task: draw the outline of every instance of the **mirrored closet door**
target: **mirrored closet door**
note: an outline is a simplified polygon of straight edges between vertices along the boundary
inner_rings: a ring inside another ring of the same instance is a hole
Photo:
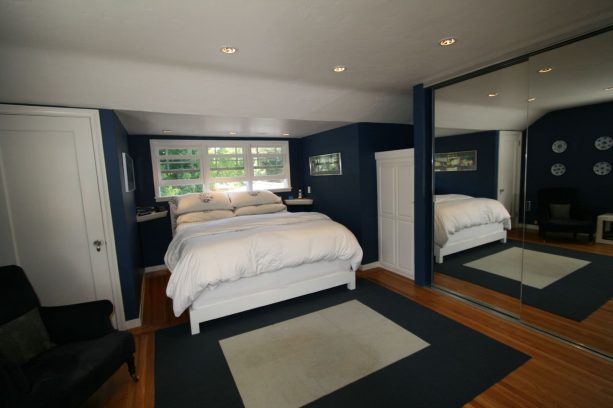
[[[528,324],[610,356],[613,352],[613,244],[609,219],[613,219],[613,49],[613,32],[608,31],[535,54],[515,64],[435,90],[435,162],[434,183],[436,195],[434,229],[435,240],[434,285],[513,316]],[[505,209],[509,220],[503,220]]]
[[[479,302],[511,315],[519,317],[520,311],[522,252],[522,234],[520,219],[520,202],[522,135],[527,126],[526,117],[528,94],[528,63],[524,61],[492,72],[435,90],[435,139],[434,143],[435,165],[434,177],[435,195],[435,257],[433,282],[436,286]]]
[[[598,220],[613,212],[613,88],[613,32],[607,32],[529,57],[529,124],[526,134],[528,148],[525,170],[526,228],[524,253],[521,320],[612,355],[613,351],[613,245],[595,234]]]

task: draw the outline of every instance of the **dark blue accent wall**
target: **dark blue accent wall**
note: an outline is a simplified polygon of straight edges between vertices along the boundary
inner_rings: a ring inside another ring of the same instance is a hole
[[[134,161],[136,182],[135,201],[137,206],[141,207],[158,205],[167,208],[167,204],[163,202],[157,203],[155,199],[155,193],[150,145],[150,140],[219,140],[220,137],[205,136],[199,137],[185,136],[130,135],[129,140],[129,151]],[[164,264],[164,256],[172,237],[170,218],[165,218],[139,223],[138,228],[140,237],[141,255],[143,266],[154,266]],[[302,185],[302,171],[301,162],[300,139],[288,139],[251,137],[229,138],[223,140],[288,140],[289,153],[290,159],[291,182],[293,189],[293,193],[278,193],[284,198],[292,194],[297,195],[298,188]]]
[[[142,268],[140,268],[140,250],[137,227],[135,216],[135,192],[125,192],[123,173],[123,165],[122,152],[128,152],[128,135],[114,112],[107,110],[99,110],[107,177],[117,258],[124,308],[125,320],[131,320],[139,317],[142,276]]]
[[[375,152],[408,148],[413,147],[412,126],[408,125],[364,123],[358,123],[316,134],[301,139],[303,178],[302,190],[306,192],[307,186],[311,186],[312,192],[311,196],[314,200],[313,210],[324,213],[334,220],[344,225],[354,233],[364,251],[363,264],[378,261],[377,193]],[[342,168],[342,176],[313,176],[309,174],[308,161],[310,156],[332,153],[341,152]]]
[[[600,136],[613,136],[613,102],[605,103],[550,112],[539,119],[528,128],[528,145],[526,198],[532,202],[532,211],[526,213],[526,223],[533,223],[538,206],[537,195],[538,189],[552,187],[572,187],[577,189],[580,205],[595,215],[613,212],[613,173],[603,176],[596,175],[593,171],[593,165],[603,160],[613,164],[613,149],[602,151],[595,148],[594,141]],[[557,154],[551,148],[553,142],[560,139],[567,141],[567,151]],[[563,163],[566,167],[566,173],[561,176],[553,176],[550,170],[553,163]]]
[[[435,172],[435,188],[436,194],[463,194],[478,197],[497,198],[498,158],[498,131],[487,131],[467,134],[435,138],[435,153],[442,153],[473,150],[477,150],[477,171],[448,172]]]
[[[421,84],[413,87],[413,111],[415,148],[414,185],[414,249],[415,283],[422,286],[432,284],[433,262],[433,171],[432,167],[433,159],[433,136],[434,112],[432,92],[431,88],[424,88]]]

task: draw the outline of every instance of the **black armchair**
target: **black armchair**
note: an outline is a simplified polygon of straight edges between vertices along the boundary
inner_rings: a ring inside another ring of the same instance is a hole
[[[23,270],[15,265],[0,267],[0,278],[3,282],[0,288],[0,407],[78,407],[104,383],[123,363],[127,363],[132,380],[137,380],[133,354],[135,350],[134,337],[128,332],[115,330],[111,324],[109,317],[113,310],[111,302],[104,300],[57,307],[41,307],[38,299]],[[42,321],[45,340],[44,350],[25,361],[18,361],[22,357],[7,352],[13,346],[26,348],[31,339],[15,338],[14,322],[26,315],[36,315],[37,310],[39,315],[33,321]]]
[[[595,230],[595,224],[592,216],[588,211],[582,210],[579,206],[579,202],[577,192],[574,188],[546,188],[538,191],[538,217],[539,235],[545,240],[547,232],[565,232],[572,233],[575,239],[577,233],[584,233],[589,235],[591,241]]]

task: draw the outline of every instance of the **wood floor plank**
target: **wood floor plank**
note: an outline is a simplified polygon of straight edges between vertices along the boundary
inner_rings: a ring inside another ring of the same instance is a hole
[[[380,268],[359,272],[359,277],[375,282],[486,335],[532,356],[530,360],[466,405],[471,408],[527,407],[613,407],[613,363],[565,344],[513,322],[493,315],[485,311],[431,289],[418,287],[408,279]],[[185,314],[178,318],[173,316],[171,304],[165,295],[165,287],[170,273],[166,271],[149,274],[145,277],[143,327],[134,330],[137,348],[136,358],[139,382],[135,384],[130,379],[126,367],[122,367],[87,403],[85,407],[142,407],[149,408],[154,406],[155,378],[155,330],[187,322],[188,318]]]

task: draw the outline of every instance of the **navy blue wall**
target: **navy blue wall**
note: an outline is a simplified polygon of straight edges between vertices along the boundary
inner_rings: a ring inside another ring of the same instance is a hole
[[[435,190],[437,194],[463,194],[478,197],[497,198],[498,158],[498,131],[487,131],[454,136],[440,137],[435,138],[435,153],[442,153],[472,150],[477,150],[477,171],[448,172],[435,172]]]
[[[415,156],[414,177],[414,244],[415,283],[421,286],[428,286],[432,283],[433,265],[433,173],[432,169],[434,140],[433,136],[434,120],[433,92],[431,88],[424,88],[423,83],[413,87],[413,108]]]
[[[113,111],[105,110],[100,110],[100,118],[110,200],[117,257],[124,308],[125,320],[131,320],[139,317],[140,303],[140,289],[142,281],[142,268],[140,268],[140,250],[135,212],[135,192],[125,192],[123,176],[123,167],[122,152],[128,152],[128,135]]]
[[[162,136],[140,135],[130,135],[129,140],[129,151],[134,161],[136,184],[135,199],[136,205],[140,207],[157,205],[165,207],[168,205],[164,202],[156,203],[151,157],[150,140],[217,140],[221,137]],[[144,266],[154,266],[164,264],[163,258],[172,236],[170,217],[139,223],[138,226],[141,244],[141,258]],[[279,193],[280,196],[285,197],[292,194],[296,195],[302,184],[302,171],[301,164],[300,139],[288,139],[252,137],[228,138],[223,137],[224,140],[288,140],[290,160],[291,182],[293,189],[292,193]]]
[[[601,161],[613,162],[613,148],[602,152],[594,147],[594,141],[600,136],[613,136],[613,102],[561,110],[548,113],[531,125],[528,130],[528,148],[526,196],[532,203],[532,210],[526,214],[526,222],[532,223],[538,206],[537,199],[537,191],[542,188],[551,187],[573,187],[577,189],[581,206],[596,215],[613,211],[613,173],[603,176],[596,175],[592,169],[594,164]],[[568,146],[566,151],[559,154],[552,151],[551,146],[553,142],[560,139],[565,140]],[[566,173],[560,177],[552,175],[550,169],[554,163],[563,163],[566,167]]]
[[[310,185],[312,190],[311,196],[314,200],[313,210],[324,213],[334,220],[344,225],[352,231],[360,243],[364,252],[363,263],[376,262],[378,258],[377,195],[375,152],[408,148],[413,147],[412,126],[408,125],[362,123],[350,125],[302,138],[303,192]],[[309,156],[331,153],[341,152],[342,168],[342,176],[310,176],[308,165]]]

